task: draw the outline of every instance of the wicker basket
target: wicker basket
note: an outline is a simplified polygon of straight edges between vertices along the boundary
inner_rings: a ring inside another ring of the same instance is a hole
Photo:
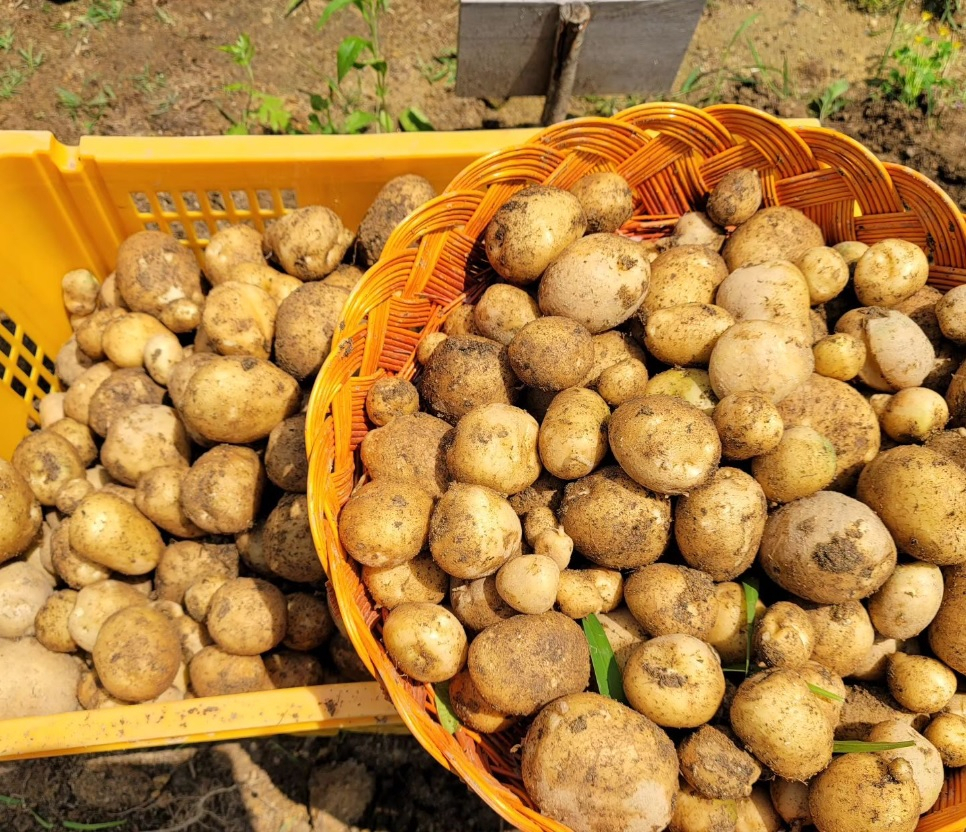
[[[798,207],[821,226],[829,243],[855,239],[868,243],[889,237],[900,237],[924,247],[930,258],[930,283],[944,290],[966,281],[966,223],[951,199],[925,177],[905,167],[881,163],[858,142],[823,128],[790,128],[773,117],[750,108],[728,105],[699,110],[681,104],[640,105],[608,119],[579,119],[548,128],[526,144],[490,155],[468,166],[441,195],[412,214],[392,235],[378,264],[371,269],[349,297],[333,350],[314,386],[308,413],[307,440],[310,458],[309,499],[315,541],[350,638],[365,663],[381,681],[410,731],[438,762],[457,774],[504,818],[525,832],[567,832],[567,828],[542,816],[528,800],[519,775],[519,755],[512,751],[521,734],[484,737],[462,727],[452,736],[438,723],[432,686],[412,683],[398,673],[379,640],[381,620],[360,580],[358,568],[346,554],[337,535],[337,515],[362,475],[356,451],[368,429],[363,402],[372,383],[386,373],[411,379],[418,371],[414,355],[422,337],[439,329],[449,312],[465,300],[476,298],[495,277],[482,250],[481,237],[494,212],[516,191],[535,182],[567,188],[589,172],[611,169],[621,174],[636,192],[636,212],[622,232],[641,237],[663,235],[678,216],[698,204],[726,172],[751,166],[761,172],[765,204]],[[963,830],[966,816],[966,778],[951,775],[935,810],[920,823],[921,832]]]

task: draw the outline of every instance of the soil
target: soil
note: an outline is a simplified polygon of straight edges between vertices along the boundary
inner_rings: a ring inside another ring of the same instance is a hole
[[[0,129],[50,130],[63,142],[76,143],[82,135],[195,135],[224,133],[245,107],[245,93],[225,90],[246,76],[219,47],[247,32],[255,46],[254,88],[279,97],[292,116],[293,129],[308,130],[311,94],[324,91],[327,77],[334,75],[338,42],[349,34],[362,34],[360,18],[351,8],[334,16],[321,32],[315,26],[325,1],[309,0],[285,17],[286,0],[211,3],[203,0],[0,0]],[[14,832],[120,821],[125,832],[339,832],[350,830],[494,832],[509,828],[454,777],[442,770],[410,737],[346,734],[328,738],[287,737],[152,751],[0,764],[0,830]],[[673,88],[664,95],[698,105],[739,101],[782,116],[809,116],[809,102],[839,78],[850,83],[843,109],[826,117],[826,124],[853,136],[884,159],[910,165],[940,184],[966,210],[966,97],[952,97],[934,114],[881,100],[869,83],[889,45],[895,17],[866,14],[844,0],[710,0]],[[542,98],[522,98],[503,102],[458,98],[453,91],[452,60],[457,41],[459,0],[392,0],[381,27],[389,71],[389,108],[396,113],[409,106],[419,107],[438,130],[535,126],[541,116]],[[571,113],[608,115],[641,99],[630,97],[574,100]],[[19,48],[45,56],[36,70],[29,70]],[[905,26],[918,21],[919,3],[908,2]],[[949,76],[964,89],[963,59]],[[371,82],[358,90],[363,103],[373,100]]]

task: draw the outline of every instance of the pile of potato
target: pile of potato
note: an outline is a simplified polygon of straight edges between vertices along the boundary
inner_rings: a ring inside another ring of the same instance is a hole
[[[944,295],[926,285],[929,265],[921,248],[898,239],[827,246],[819,227],[795,208],[763,208],[758,173],[741,169],[726,175],[709,196],[705,212],[684,215],[668,239],[640,242],[616,232],[632,216],[633,192],[616,173],[592,173],[568,191],[539,185],[521,190],[499,209],[485,232],[485,253],[498,276],[474,305],[460,307],[419,346],[417,385],[389,377],[374,384],[365,404],[373,426],[360,447],[368,479],[354,491],[340,515],[340,537],[376,605],[387,611],[381,637],[398,669],[416,682],[447,683],[453,713],[465,727],[484,735],[515,727],[524,785],[541,812],[577,831],[771,832],[814,824],[822,832],[911,831],[939,797],[946,767],[966,765],[966,595],[966,396],[966,286]],[[620,666],[627,704],[596,692],[588,640],[578,621],[596,615]],[[836,739],[908,744],[875,752],[832,754]],[[760,583],[760,601],[744,589]]]
[[[201,268],[194,254],[172,236],[152,231],[137,232],[119,246],[116,270],[100,284],[88,270],[71,271],[62,280],[64,302],[74,333],[57,356],[56,371],[65,392],[52,393],[40,402],[39,425],[19,444],[10,462],[0,460],[0,666],[13,670],[0,675],[0,719],[278,688],[369,677],[344,634],[336,634],[308,521],[305,413],[311,385],[330,347],[342,307],[362,272],[352,261],[367,265],[377,259],[391,229],[414,208],[436,194],[421,177],[400,177],[384,187],[355,235],[328,207],[308,206],[289,213],[261,233],[245,225],[226,227],[212,236]]]

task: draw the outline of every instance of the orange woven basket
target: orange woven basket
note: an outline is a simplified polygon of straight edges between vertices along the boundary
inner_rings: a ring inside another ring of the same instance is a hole
[[[384,685],[403,721],[421,744],[441,764],[458,775],[499,814],[523,832],[568,832],[568,828],[539,814],[523,790],[515,744],[522,734],[482,736],[462,727],[452,735],[438,723],[432,686],[410,682],[398,673],[379,639],[382,618],[361,583],[359,570],[338,541],[337,520],[341,508],[363,474],[356,450],[369,428],[363,408],[370,385],[387,373],[410,379],[419,371],[414,355],[422,337],[439,329],[451,310],[478,297],[494,279],[480,240],[496,210],[517,190],[535,183],[568,188],[587,173],[608,170],[621,174],[635,191],[636,214],[621,232],[643,238],[664,235],[682,213],[693,209],[728,171],[750,167],[761,171],[765,204],[800,208],[822,228],[829,244],[852,239],[870,243],[894,236],[923,246],[930,258],[930,284],[945,290],[966,281],[966,222],[950,198],[928,179],[905,167],[879,162],[867,149],[844,135],[822,128],[790,128],[775,118],[750,108],[727,104],[702,110],[678,104],[656,103],[628,109],[611,118],[578,119],[550,127],[525,144],[489,155],[468,166],[441,195],[412,214],[393,232],[381,259],[350,294],[331,353],[316,381],[309,406],[306,433],[310,462],[308,498],[314,539],[349,636],[364,663]],[[920,821],[919,832],[961,832],[966,826],[966,777],[951,775],[934,810]]]

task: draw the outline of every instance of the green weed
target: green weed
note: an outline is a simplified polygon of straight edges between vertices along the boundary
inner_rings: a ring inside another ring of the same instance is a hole
[[[140,73],[132,77],[135,88],[144,95],[153,95],[166,86],[167,82],[165,75],[161,72],[152,72],[146,64]]]
[[[431,61],[424,63],[422,70],[423,77],[432,84],[442,83],[444,88],[448,90],[453,88],[456,80],[457,64],[457,49],[449,49],[434,56]]]
[[[0,33],[0,51],[7,52],[12,48],[15,40],[13,30],[8,28],[2,33]]]
[[[272,133],[287,133],[291,125],[292,113],[286,108],[283,100],[256,88],[253,65],[255,54],[255,46],[247,33],[242,33],[234,44],[220,45],[219,49],[229,55],[234,63],[245,71],[246,81],[227,85],[224,90],[229,93],[243,93],[246,98],[240,119],[235,119],[223,110],[221,112],[231,122],[231,126],[226,132],[230,135],[242,135],[251,133],[255,126]]]
[[[848,82],[843,79],[839,79],[828,86],[809,103],[809,111],[822,122],[841,111],[847,103],[845,96],[849,88]]]
[[[592,114],[601,117],[611,117],[622,110],[644,103],[647,99],[642,96],[586,96],[582,99],[589,107]]]
[[[92,133],[100,120],[114,105],[116,101],[116,96],[111,86],[107,84],[95,84],[88,84],[94,88],[91,94],[86,96],[63,88],[56,88],[58,106],[67,111],[73,122],[82,124],[85,133]]]
[[[33,43],[31,42],[26,49],[22,48],[18,50],[18,54],[30,73],[36,72],[43,63],[45,59],[45,54],[41,51],[35,52]]]
[[[98,29],[103,23],[111,23],[115,24],[119,21],[126,6],[134,0],[94,0],[81,17],[56,24],[55,28],[64,31],[68,36],[76,29],[82,27],[92,29]]]
[[[8,100],[14,97],[14,96],[25,81],[27,77],[25,73],[16,68],[10,68],[0,71],[0,100]]]
[[[951,29],[944,24],[940,26],[936,38],[926,33],[932,15],[924,12],[922,22],[913,29],[907,42],[889,52],[886,61],[888,72],[879,82],[880,89],[886,98],[897,101],[910,109],[924,107],[927,114],[933,114],[937,106],[956,85],[949,75],[950,70],[959,57],[962,43],[953,36]]]

